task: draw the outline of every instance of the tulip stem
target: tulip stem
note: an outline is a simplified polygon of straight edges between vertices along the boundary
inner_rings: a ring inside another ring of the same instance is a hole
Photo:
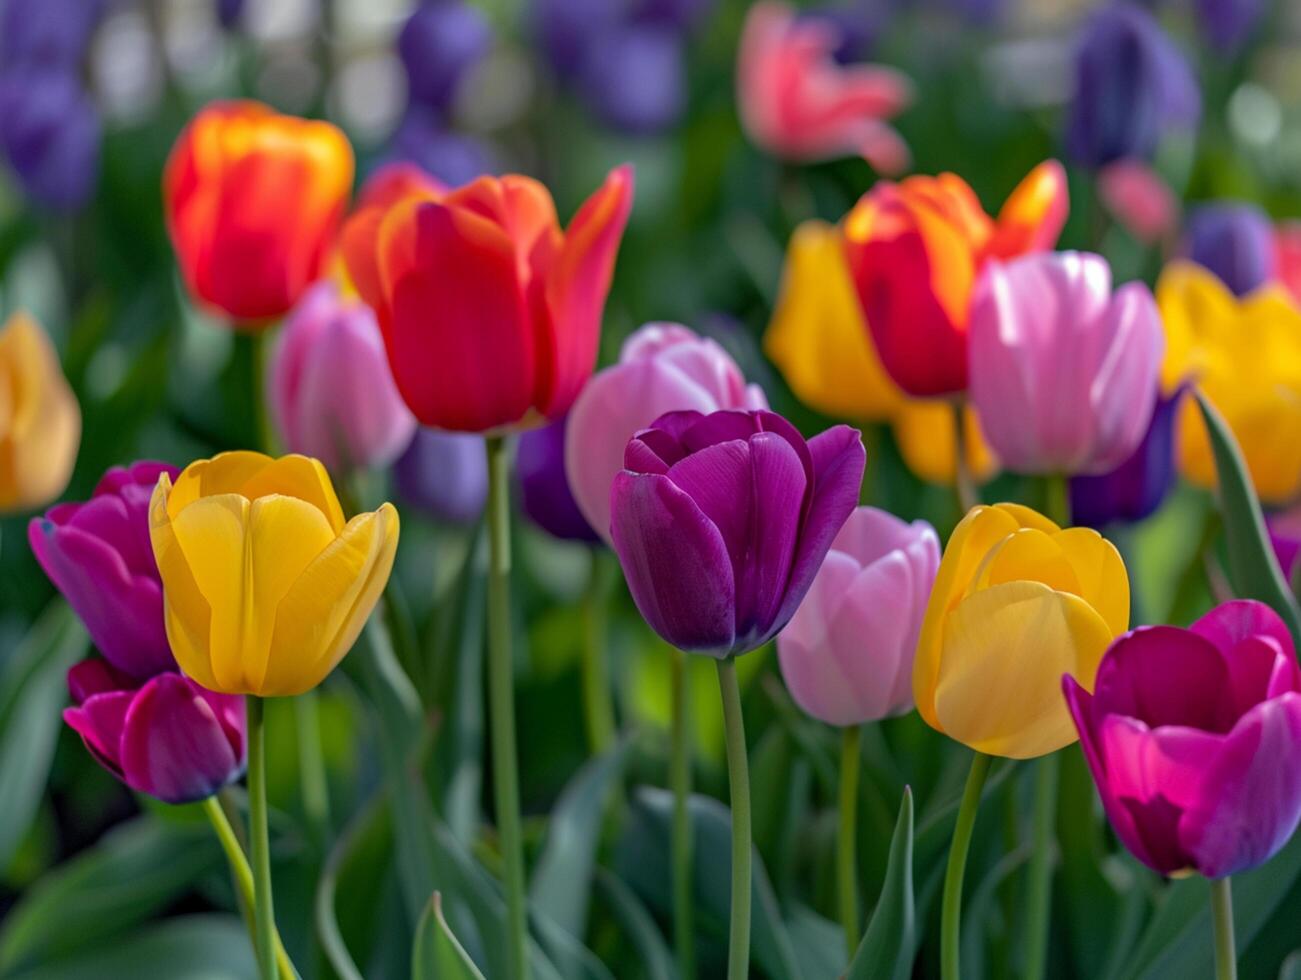
[[[252,863],[254,878],[254,902],[256,950],[262,980],[275,980],[276,972],[274,941],[275,930],[269,846],[264,715],[264,700],[250,694],[247,699],[249,820]]]
[[[293,699],[296,715],[302,801],[315,845],[323,851],[329,839],[330,825],[328,785],[322,748],[317,692],[314,688]]]
[[[1216,980],[1236,980],[1237,975],[1231,880],[1228,876],[1210,881],[1212,911],[1214,926]]]
[[[256,927],[251,916],[252,911],[255,907],[255,891],[252,871],[234,830],[215,794],[203,800],[201,805],[210,822],[226,856],[239,894],[241,907],[244,911],[251,938],[256,946]],[[296,980],[297,974],[276,931],[274,938],[276,962],[280,980]]]
[[[1068,477],[1061,475],[1055,474],[1045,477],[1046,489],[1046,516],[1063,528],[1069,527],[1072,521],[1070,502]]]
[[[960,397],[952,402],[954,415],[955,449],[954,487],[960,509],[963,515],[979,504],[980,500],[972,475],[968,467],[968,451],[965,418],[965,400]]]
[[[751,820],[748,764],[741,702],[734,657],[717,660],[717,668],[723,704],[727,761],[728,765],[732,839],[732,866],[728,966],[727,980],[746,980],[749,976],[749,950],[751,918]]]
[[[960,976],[960,926],[963,883],[967,858],[981,796],[991,762],[991,756],[975,752],[958,812],[945,875],[942,903],[941,942],[941,980],[957,980]]]
[[[674,933],[674,942],[680,980],[691,980],[695,977],[693,922],[693,837],[688,804],[691,788],[691,764],[688,713],[687,654],[674,647],[670,652],[671,674],[671,736],[669,777],[673,799],[671,845]]]
[[[839,829],[837,871],[840,916],[845,935],[848,957],[852,959],[859,942],[859,916],[856,842],[858,790],[861,764],[860,737],[860,725],[849,725],[843,729],[839,791]]]
[[[604,613],[604,602],[607,589],[607,578],[602,552],[592,549],[589,579],[582,601],[582,654],[581,669],[586,728],[590,748],[594,754],[602,754],[613,744],[615,736],[615,722],[606,649],[606,621]]]
[[[1028,870],[1028,919],[1025,932],[1024,973],[1026,980],[1040,980],[1044,974],[1052,897],[1053,854],[1059,768],[1059,756],[1054,753],[1039,759],[1036,768],[1033,805],[1033,847]]]
[[[525,876],[520,811],[511,643],[510,581],[511,561],[509,517],[509,457],[504,437],[494,436],[486,439],[489,489],[487,507],[490,547],[487,599],[488,679],[495,806],[507,899],[507,948],[510,976],[516,980],[525,980],[528,972]]]

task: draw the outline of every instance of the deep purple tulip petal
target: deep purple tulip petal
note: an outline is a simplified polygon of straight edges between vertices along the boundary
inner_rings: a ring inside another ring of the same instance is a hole
[[[1212,643],[1173,626],[1141,627],[1116,640],[1098,670],[1094,695],[1096,712],[1122,715],[1140,720],[1148,726],[1179,725],[1198,727],[1211,731],[1228,731],[1235,719],[1223,695],[1229,683],[1229,671],[1223,657]]]
[[[666,640],[681,649],[724,656],[730,652],[735,638],[734,617],[735,593],[731,562],[721,533],[693,501],[665,476],[622,473],[615,478],[611,493],[612,521],[611,532],[631,593],[643,617]]]
[[[1242,640],[1255,635],[1267,636],[1276,641],[1282,650],[1291,658],[1295,657],[1294,647],[1291,635],[1280,617],[1267,605],[1255,600],[1233,600],[1217,606],[1192,624],[1189,631],[1207,639],[1223,653],[1228,653]]]
[[[761,432],[752,437],[749,443],[753,473],[754,497],[752,505],[746,508],[752,513],[753,526],[748,532],[754,550],[748,561],[750,572],[743,588],[738,588],[737,629],[740,634],[752,633],[756,637],[770,637],[786,593],[799,536],[802,505],[809,485],[802,460],[787,438],[772,432]]]
[[[601,540],[583,515],[571,491],[565,468],[565,449],[567,418],[561,418],[542,427],[525,432],[519,439],[516,456],[516,476],[519,483],[521,508],[535,524],[556,538],[593,543]]]
[[[483,510],[487,492],[487,468],[483,437],[477,434],[446,432],[418,427],[410,444],[393,467],[394,489],[403,500],[437,520],[458,524],[467,524],[477,520]]]
[[[106,660],[92,658],[80,662],[69,668],[66,679],[70,695],[74,705],[80,705],[94,695],[123,689],[131,684],[130,678],[115,669]]]
[[[112,691],[93,695],[80,705],[65,709],[63,715],[65,722],[81,736],[87,747],[103,764],[117,775],[121,776],[121,734],[124,721],[133,699],[133,691]]]
[[[753,524],[752,519],[755,491],[749,443],[743,440],[734,440],[711,445],[677,462],[668,471],[668,478],[693,501],[703,514],[718,530],[726,546],[733,569],[738,593],[745,587],[742,578],[749,555]]]

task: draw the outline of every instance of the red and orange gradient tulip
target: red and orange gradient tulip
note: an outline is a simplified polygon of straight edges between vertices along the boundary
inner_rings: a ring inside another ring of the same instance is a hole
[[[278,114],[258,101],[229,101],[207,105],[185,128],[170,154],[164,175],[164,202],[169,232],[186,287],[195,300],[226,315],[242,327],[256,329],[287,312],[310,284],[320,276],[346,208],[354,174],[353,152],[344,134],[331,124]]]

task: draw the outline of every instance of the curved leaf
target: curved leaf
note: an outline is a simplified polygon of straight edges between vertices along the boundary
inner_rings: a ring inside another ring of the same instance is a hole
[[[913,885],[913,805],[911,788],[905,787],[888,858],[886,874],[881,894],[863,939],[850,965],[847,980],[906,980],[911,975],[916,949],[916,920]]]
[[[619,878],[605,869],[597,868],[596,884],[609,903],[612,912],[621,923],[638,952],[648,980],[674,980],[675,970],[672,954],[654,919],[632,890]]]
[[[432,896],[417,928],[412,959],[412,980],[484,980],[483,975],[449,928],[443,916],[440,893],[436,891]]]

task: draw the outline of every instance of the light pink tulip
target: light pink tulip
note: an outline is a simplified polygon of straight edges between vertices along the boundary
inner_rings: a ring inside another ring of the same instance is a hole
[[[1158,373],[1164,347],[1162,324],[1153,297],[1145,284],[1129,283],[1112,293],[1111,271],[1105,259],[1086,252],[1037,253],[1007,263],[989,262],[973,297],[969,330],[970,398],[979,414],[987,441],[1009,470],[1027,473],[1075,475],[1103,473],[1114,469],[1131,456],[1148,428],[1158,392]]]
[[[836,537],[804,601],[777,642],[781,672],[792,697],[806,713],[829,724],[843,726],[866,723],[908,711],[913,706],[913,663],[921,625],[940,559],[939,540],[932,526],[922,520],[908,524],[884,511],[862,505],[855,510]]]
[[[587,384],[569,412],[565,441],[565,470],[570,489],[586,520],[609,544],[610,538],[610,494],[615,475],[623,469],[625,448],[633,435],[669,411],[694,410],[706,414],[725,409],[767,409],[767,400],[758,385],[747,385],[739,367],[720,345],[678,324],[652,323],[641,327],[624,342],[619,362],[597,373]]]
[[[417,423],[397,392],[376,320],[370,308],[358,300],[343,298],[333,282],[320,282],[305,294],[287,319],[267,373],[267,398],[277,428],[290,451],[318,458],[330,470],[337,473],[359,468],[387,466],[410,444]]]
[[[859,154],[883,174],[894,176],[909,167],[909,149],[895,130],[882,120],[898,114],[911,100],[911,84],[903,74],[885,67],[865,64],[844,66],[832,57],[841,40],[839,29],[830,20],[799,16],[787,4],[765,0],[751,7],[743,29],[737,61],[737,95],[742,121],[751,139],[774,156],[806,163]]]

